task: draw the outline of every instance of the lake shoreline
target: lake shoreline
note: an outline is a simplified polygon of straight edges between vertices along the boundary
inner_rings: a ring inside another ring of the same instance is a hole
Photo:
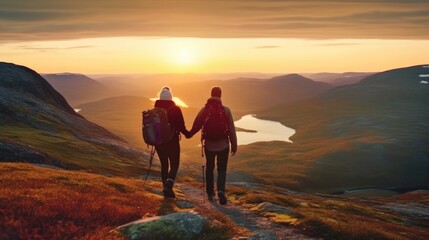
[[[247,145],[252,143],[261,142],[280,141],[292,143],[290,137],[296,133],[295,129],[290,128],[284,125],[277,121],[268,120],[262,119],[257,118],[255,114],[249,114],[242,116],[239,120],[235,121],[238,143],[240,145]]]

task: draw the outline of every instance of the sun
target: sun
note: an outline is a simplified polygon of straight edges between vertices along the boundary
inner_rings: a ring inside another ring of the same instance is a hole
[[[181,65],[190,66],[188,65],[193,65],[195,62],[195,54],[188,49],[186,48],[181,48],[179,52],[177,58],[177,62]]]

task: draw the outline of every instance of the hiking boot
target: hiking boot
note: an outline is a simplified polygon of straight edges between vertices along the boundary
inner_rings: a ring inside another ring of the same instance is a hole
[[[172,190],[164,189],[163,191],[164,197],[169,198],[174,198],[176,197],[174,191]]]
[[[208,199],[209,201],[213,201],[214,199],[214,194],[208,194]]]
[[[227,201],[225,194],[223,192],[219,191],[218,194],[219,199],[219,203],[220,205],[224,205],[228,202]]]
[[[174,180],[169,178],[169,180],[168,178],[165,184],[164,190],[163,191],[164,197],[170,198],[174,198],[176,197],[174,192],[172,188],[173,188],[174,182]]]

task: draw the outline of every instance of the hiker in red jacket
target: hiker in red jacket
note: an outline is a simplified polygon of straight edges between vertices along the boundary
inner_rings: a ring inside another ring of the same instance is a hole
[[[208,99],[206,104],[199,112],[194,121],[190,136],[191,137],[200,130],[202,130],[202,144],[206,158],[206,191],[208,195],[208,199],[212,201],[215,194],[214,189],[214,174],[215,160],[217,160],[217,169],[218,173],[217,182],[217,190],[220,204],[223,205],[227,203],[227,200],[225,194],[225,189],[227,165],[230,150],[233,157],[237,151],[237,138],[232,114],[229,108],[222,105],[221,98],[222,90],[218,87],[213,87],[211,90],[211,98]]]
[[[155,148],[161,163],[161,174],[163,185],[163,192],[165,197],[171,198],[175,198],[175,194],[173,188],[174,183],[179,166],[180,160],[180,146],[179,142],[181,137],[180,132],[189,138],[189,131],[186,129],[182,112],[180,108],[174,103],[172,93],[168,87],[163,87],[160,93],[159,98],[155,103],[155,107],[163,108],[167,110],[168,117],[168,121],[173,129],[173,135],[170,141],[163,144],[155,145]]]

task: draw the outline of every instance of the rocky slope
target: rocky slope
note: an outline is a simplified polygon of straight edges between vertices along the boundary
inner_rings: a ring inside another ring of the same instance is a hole
[[[34,71],[28,68],[8,63],[0,63],[0,161],[19,161],[43,163],[71,169],[83,169],[108,174],[141,175],[143,171],[147,154],[129,145],[123,140],[101,127],[88,121],[73,110],[67,102],[47,81]]]

